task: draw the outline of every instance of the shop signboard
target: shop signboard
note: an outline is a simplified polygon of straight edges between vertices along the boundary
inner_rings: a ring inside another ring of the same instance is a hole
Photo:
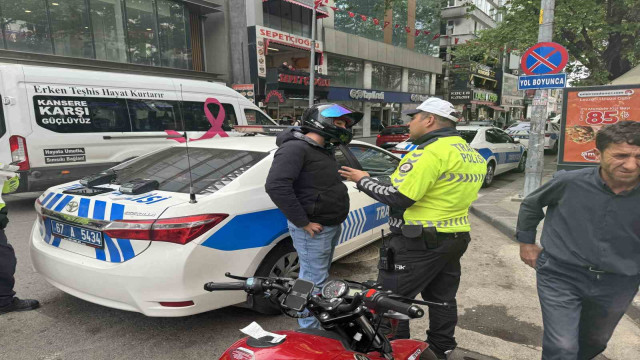
[[[429,98],[431,96],[423,94],[409,93],[390,91],[384,91],[367,89],[331,87],[327,99],[335,101],[362,101],[382,103],[382,102],[391,103],[420,103]]]
[[[450,94],[449,101],[453,104],[465,104],[470,102],[472,97],[472,91],[470,90],[454,90],[450,92]]]
[[[629,85],[571,88],[565,89],[564,93],[560,142],[560,151],[558,167],[566,169],[588,166],[594,166],[599,164],[595,154],[595,136],[605,126],[622,121],[640,121],[640,84],[638,85]]]
[[[255,97],[254,84],[232,84],[232,89],[238,92],[243,96],[253,103],[255,103]]]
[[[517,107],[524,106],[524,91],[518,91],[518,77],[512,74],[502,73],[502,88],[500,100],[500,105],[508,107]]]
[[[496,74],[494,70],[490,67],[486,65],[474,62],[471,62],[470,67],[471,74],[479,75],[485,77],[489,78],[494,79],[496,78]]]
[[[476,89],[474,90],[473,91],[473,100],[483,102],[493,103],[497,103],[498,99],[498,95],[495,93],[489,91],[477,89]]]
[[[270,90],[266,95],[265,99],[265,103],[284,103],[286,99],[284,95],[283,91],[277,90]]]
[[[258,77],[267,77],[266,58],[269,42],[276,43],[296,48],[311,51],[311,39],[281,31],[281,30],[272,29],[256,25],[256,45],[258,68]],[[323,41],[316,40],[315,44],[316,52],[323,53]]]
[[[310,74],[305,72],[276,69],[269,69],[267,76],[267,90],[275,89],[280,90],[296,91],[299,93],[308,93],[310,81]],[[315,91],[318,93],[325,93],[329,91],[330,79],[325,76],[316,75],[314,79],[315,87]]]

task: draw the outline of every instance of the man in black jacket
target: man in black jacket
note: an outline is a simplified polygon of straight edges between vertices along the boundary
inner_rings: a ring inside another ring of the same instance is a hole
[[[338,172],[339,166],[334,156],[333,143],[348,144],[353,136],[348,129],[362,119],[362,115],[338,104],[320,104],[307,109],[304,113],[302,131],[294,128],[279,135],[276,142],[279,148],[276,152],[265,186],[266,192],[287,218],[290,234],[299,257],[300,267],[299,277],[313,282],[319,287],[325,283],[335,247],[340,236],[341,224],[347,217],[349,210],[349,197],[347,188]],[[313,317],[299,319],[299,325],[304,328],[313,327],[320,328],[319,322]]]

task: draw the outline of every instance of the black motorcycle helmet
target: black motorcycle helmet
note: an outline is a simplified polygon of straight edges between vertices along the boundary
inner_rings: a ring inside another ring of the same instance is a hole
[[[302,130],[305,131],[315,132],[324,137],[327,142],[338,142],[341,144],[348,144],[352,140],[353,135],[350,129],[361,120],[364,114],[353,110],[343,105],[331,103],[315,104],[306,110],[302,117]],[[338,119],[346,121],[346,129],[338,126],[334,125],[334,121]]]

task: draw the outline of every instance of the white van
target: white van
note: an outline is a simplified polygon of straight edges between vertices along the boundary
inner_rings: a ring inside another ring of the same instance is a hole
[[[231,131],[233,125],[276,125],[276,123],[240,94],[220,83],[149,76],[35,66],[0,64],[0,96],[2,103],[0,110],[0,163],[14,163],[20,167],[21,183],[19,191],[38,191],[94,173],[159,148],[175,144],[176,139],[167,134],[173,130],[182,133],[185,128],[190,139],[198,138],[212,128],[210,120],[217,118],[216,124],[225,131]],[[224,122],[220,117],[220,105],[208,104],[205,112],[204,103],[209,98],[216,98],[221,104],[224,111]]]

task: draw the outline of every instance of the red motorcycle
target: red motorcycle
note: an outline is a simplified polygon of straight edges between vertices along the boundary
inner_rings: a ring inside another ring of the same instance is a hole
[[[426,342],[406,339],[389,340],[393,335],[393,329],[397,327],[397,321],[423,317],[424,312],[421,308],[411,303],[445,306],[449,305],[408,299],[382,290],[373,282],[360,283],[351,281],[331,280],[322,287],[320,294],[313,294],[314,283],[301,279],[262,277],[244,278],[231,275],[227,273],[227,277],[243,281],[224,283],[206,283],[204,289],[208,291],[231,290],[243,290],[249,294],[258,295],[263,293],[279,305],[285,315],[295,318],[306,316],[315,316],[319,321],[323,329],[300,329],[292,331],[275,331],[280,335],[286,335],[285,339],[277,339],[272,336],[264,336],[259,338],[249,337],[241,339],[228,348],[220,358],[222,360],[258,360],[269,359],[288,360],[312,359],[375,360],[438,360]],[[392,333],[385,336],[379,328],[384,318],[388,318],[392,329]],[[305,314],[300,312],[305,309],[309,311]]]

